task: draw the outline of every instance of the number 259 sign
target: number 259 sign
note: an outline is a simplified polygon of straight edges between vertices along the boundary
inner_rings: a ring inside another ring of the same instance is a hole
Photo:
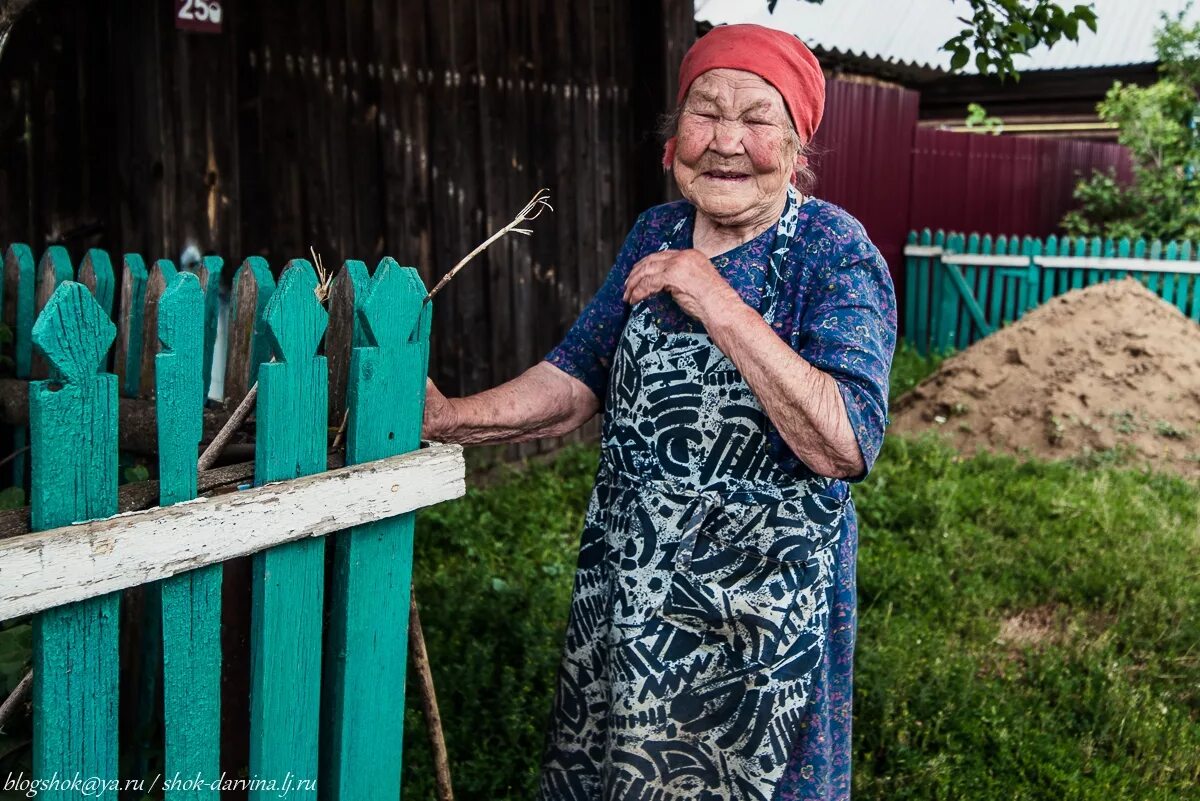
[[[217,33],[221,31],[222,10],[221,3],[214,0],[175,0],[175,28],[192,31]]]

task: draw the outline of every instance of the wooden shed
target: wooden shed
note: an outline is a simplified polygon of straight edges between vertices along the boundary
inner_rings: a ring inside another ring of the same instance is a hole
[[[511,377],[538,360],[554,345],[599,284],[637,213],[666,196],[653,132],[657,116],[666,109],[678,62],[694,36],[691,3],[680,0],[484,0],[265,0],[253,3],[188,0],[11,0],[2,10],[18,12],[0,57],[0,244],[26,242],[37,255],[51,244],[65,245],[76,263],[90,246],[182,261],[213,253],[235,266],[248,256],[265,256],[274,271],[313,248],[331,265],[353,257],[373,265],[385,254],[419,268],[427,284],[513,215],[539,187],[549,188],[556,213],[538,222],[535,236],[502,242],[440,297],[434,324],[431,373],[448,394],[476,391]]]

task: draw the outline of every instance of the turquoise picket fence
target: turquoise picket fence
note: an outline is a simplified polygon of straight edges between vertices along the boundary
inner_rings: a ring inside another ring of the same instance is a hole
[[[236,398],[258,382],[253,462],[198,472],[198,446],[211,432],[214,410],[205,410],[216,340],[218,258],[209,257],[188,271],[126,254],[119,283],[106,252],[91,250],[76,273],[62,248],[49,249],[36,269],[28,246],[13,245],[5,252],[4,313],[12,332],[13,371],[28,389],[29,507],[0,518],[0,621],[33,616],[33,776],[39,798],[81,798],[80,776],[89,797],[219,798],[223,790],[248,791],[250,799],[318,797],[347,798],[399,798],[414,510],[464,493],[460,448],[420,442],[432,310],[418,272],[385,258],[371,274],[361,262],[347,262],[326,286],[305,260],[289,261],[276,284],[265,260],[249,258],[235,275],[225,384]],[[140,760],[133,776],[118,776],[118,754],[145,744],[119,740],[118,713],[123,672],[120,625],[123,591],[139,587],[153,597],[162,628],[152,657],[159,661],[165,768],[154,787]],[[222,562],[251,557],[250,669],[248,776],[221,776]],[[118,455],[147,414],[156,435],[157,480],[118,486]],[[13,521],[25,521],[26,532],[11,533]]]
[[[910,232],[905,250],[905,338],[923,354],[960,349],[1021,317],[1035,307],[1064,292],[1131,276],[1195,321],[1200,322],[1200,263],[1192,255],[1200,252],[1191,242],[1168,242],[1122,239],[997,236],[926,230]]]

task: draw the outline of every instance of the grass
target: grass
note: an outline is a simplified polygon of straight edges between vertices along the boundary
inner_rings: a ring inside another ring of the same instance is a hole
[[[895,351],[890,378],[890,399],[893,401],[914,387],[934,371],[949,354],[935,354],[928,356],[921,356],[912,345],[903,341]]]
[[[964,459],[936,440],[890,437],[870,478],[855,490],[861,525],[858,583],[860,596],[854,731],[854,798],[884,801],[994,799],[1077,801],[1192,798],[1200,772],[1200,487],[1183,479],[1126,469],[1117,453],[1108,458],[1046,464],[987,455]],[[458,793],[464,798],[532,798],[565,622],[579,529],[596,462],[594,448],[574,447],[549,464],[537,466],[422,515],[418,526],[417,581]],[[405,796],[433,798],[426,734],[413,701],[406,736]],[[937,362],[901,350],[893,376],[893,396],[916,384]]]

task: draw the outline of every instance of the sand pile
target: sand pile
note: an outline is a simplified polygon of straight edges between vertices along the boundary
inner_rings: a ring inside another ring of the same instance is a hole
[[[937,372],[896,402],[892,410],[892,431],[908,433],[936,430],[946,435],[957,448],[966,453],[984,450],[1057,458],[1121,448],[1139,461],[1192,476],[1200,476],[1200,327],[1131,278],[1066,293],[1029,312],[1022,320],[991,335],[945,361]]]

